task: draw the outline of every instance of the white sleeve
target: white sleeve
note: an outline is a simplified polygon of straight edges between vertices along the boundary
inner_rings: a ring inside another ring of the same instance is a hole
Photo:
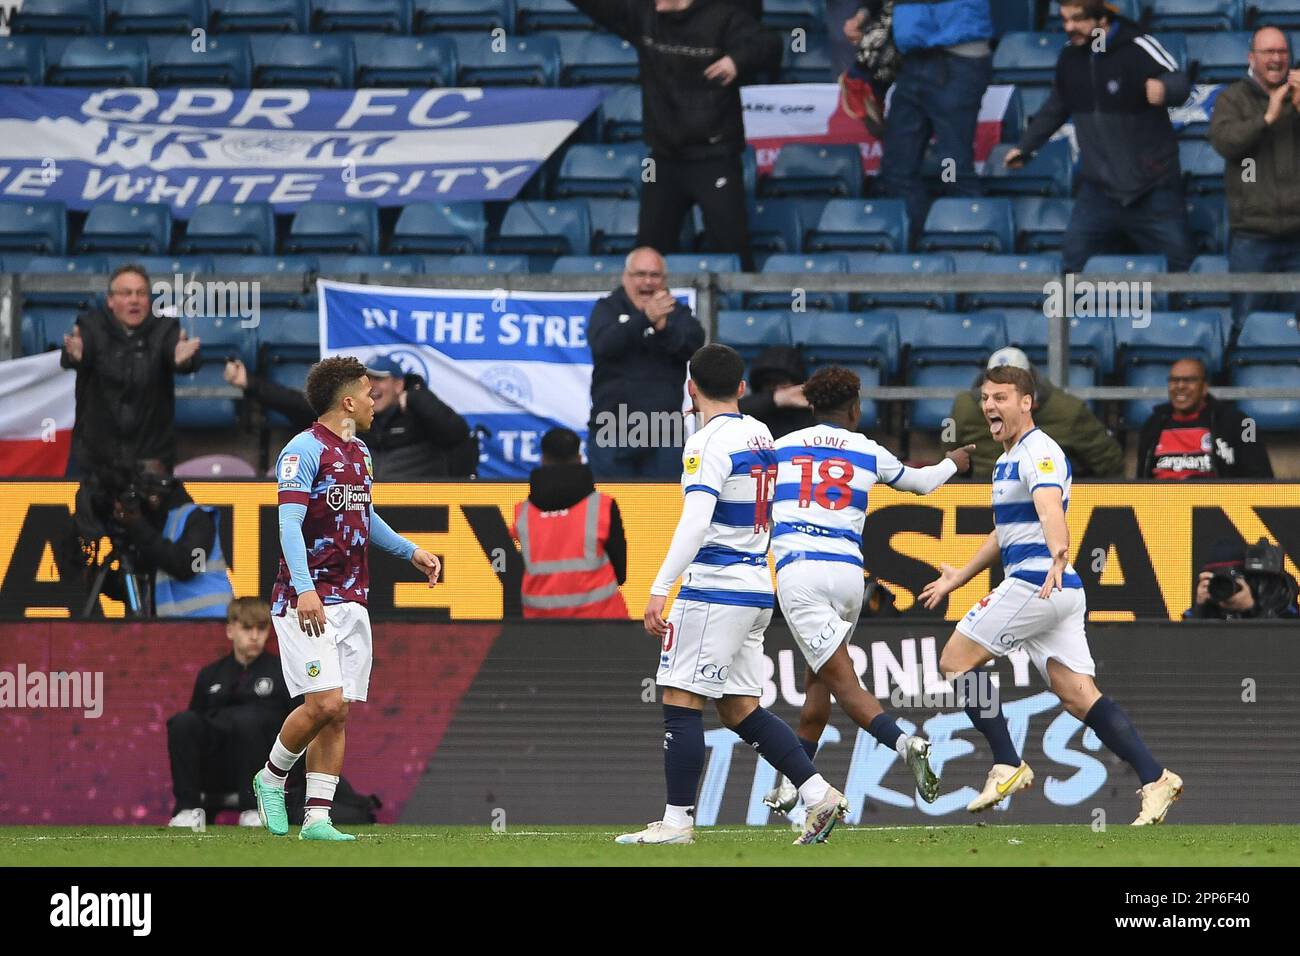
[[[673,585],[694,559],[702,544],[712,520],[717,498],[707,490],[699,489],[686,494],[680,519],[672,539],[669,550],[650,590],[651,595],[666,596]]]
[[[1033,491],[1040,487],[1056,487],[1064,490],[1064,482],[1067,471],[1064,455],[1044,447],[1031,452],[1027,451],[1021,457],[1020,478],[1032,495]]]
[[[904,466],[896,479],[890,483],[892,487],[920,495],[928,494],[941,486],[957,473],[957,464],[950,458],[946,458],[938,464],[920,468],[911,468]]]

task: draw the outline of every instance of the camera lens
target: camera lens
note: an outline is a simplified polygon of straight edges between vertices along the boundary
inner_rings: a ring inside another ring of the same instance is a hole
[[[1237,591],[1236,577],[1230,573],[1215,572],[1208,584],[1208,592],[1211,599],[1217,603],[1222,603],[1230,599]]]

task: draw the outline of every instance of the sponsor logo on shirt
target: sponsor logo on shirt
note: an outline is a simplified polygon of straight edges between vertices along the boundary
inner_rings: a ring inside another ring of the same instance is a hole
[[[701,456],[698,454],[690,454],[685,456],[684,461],[684,469],[687,474],[693,475],[699,470],[701,463]]]
[[[336,484],[329,487],[326,492],[325,499],[328,506],[334,510],[363,511],[368,509],[370,502],[370,495],[367,489],[361,486]]]
[[[1040,473],[1045,474],[1053,474],[1055,470],[1053,460],[1049,457],[1044,457],[1037,462],[1037,468]]]
[[[295,478],[297,474],[300,461],[300,457],[297,453],[284,456],[281,462],[279,476],[280,480],[286,482]]]

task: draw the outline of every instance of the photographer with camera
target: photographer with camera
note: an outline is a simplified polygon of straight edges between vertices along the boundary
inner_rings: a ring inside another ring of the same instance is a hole
[[[66,550],[64,564],[76,562],[87,581],[90,593],[83,616],[91,615],[100,592],[126,604],[129,616],[221,618],[233,596],[219,533],[218,510],[196,505],[182,484],[174,479],[163,461],[157,458],[141,460],[133,467],[118,466],[87,477],[78,491],[73,535],[80,542],[74,557]],[[106,536],[112,543],[112,553],[101,557],[98,544]]]
[[[1195,603],[1183,616],[1185,620],[1202,619],[1230,620],[1292,618],[1300,617],[1300,610],[1297,606],[1298,583],[1283,567],[1283,551],[1264,538],[1243,552],[1240,546],[1230,541],[1216,542],[1206,563],[1198,576]]]

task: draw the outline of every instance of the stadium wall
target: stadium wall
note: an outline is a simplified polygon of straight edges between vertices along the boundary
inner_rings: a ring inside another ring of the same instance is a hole
[[[422,623],[377,620],[371,700],[351,710],[346,775],[360,791],[382,797],[382,822],[479,825],[594,824],[622,825],[657,818],[662,808],[661,711],[652,678],[658,654],[638,624]],[[25,621],[0,624],[0,824],[165,824],[171,808],[165,722],[186,706],[197,670],[228,649],[219,623]],[[1293,624],[1108,624],[1089,628],[1100,686],[1128,710],[1158,759],[1184,776],[1188,791],[1171,818],[1181,823],[1300,823],[1300,806],[1294,798],[1300,755],[1300,634]],[[1136,777],[1066,712],[1022,656],[997,664],[1000,694],[1016,742],[1037,774],[1036,787],[985,818],[994,823],[1127,824],[1137,812]],[[943,782],[938,803],[917,802],[905,767],[837,712],[824,737],[818,766],[849,793],[855,823],[893,825],[966,822],[965,807],[990,766],[987,747],[956,706],[896,706],[905,730],[919,725],[931,739]],[[698,811],[701,824],[765,824],[773,819],[759,801],[777,775],[711,714],[706,716],[708,759]],[[851,653],[865,685],[887,701],[897,687],[915,695],[936,665],[948,624],[917,621],[861,624]],[[3,696],[4,677],[22,671],[102,673],[102,715],[93,719],[77,708],[17,708]],[[802,665],[786,628],[779,620],[768,629],[763,704],[792,723],[802,702]]]
[[[1244,543],[1266,536],[1282,545],[1289,573],[1300,576],[1300,482],[1239,483],[1075,483],[1068,512],[1075,566],[1086,586],[1091,620],[1177,619],[1191,604],[1196,574],[1216,539],[1236,537]],[[444,581],[432,591],[396,558],[372,551],[371,607],[375,615],[416,614],[431,620],[491,620],[518,616],[522,561],[509,533],[515,505],[527,495],[526,483],[449,482],[376,485],[375,501],[391,526],[444,559]],[[864,533],[867,567],[894,590],[898,611],[911,612],[915,594],[936,577],[940,563],[963,565],[993,526],[988,484],[956,482],[923,498],[876,486]],[[77,486],[74,482],[0,482],[6,506],[0,510],[0,618],[66,617],[80,613],[85,595],[59,577],[53,557],[55,541],[68,522]],[[188,481],[185,485],[199,503],[217,506],[235,594],[269,594],[279,561],[275,487],[268,481],[216,482]],[[631,616],[638,619],[682,506],[677,484],[602,483],[599,487],[619,500],[628,542],[628,578],[623,590]],[[997,570],[978,576],[951,596],[941,614],[954,621],[1001,579]],[[122,617],[122,605],[102,598],[101,611],[108,618]]]

